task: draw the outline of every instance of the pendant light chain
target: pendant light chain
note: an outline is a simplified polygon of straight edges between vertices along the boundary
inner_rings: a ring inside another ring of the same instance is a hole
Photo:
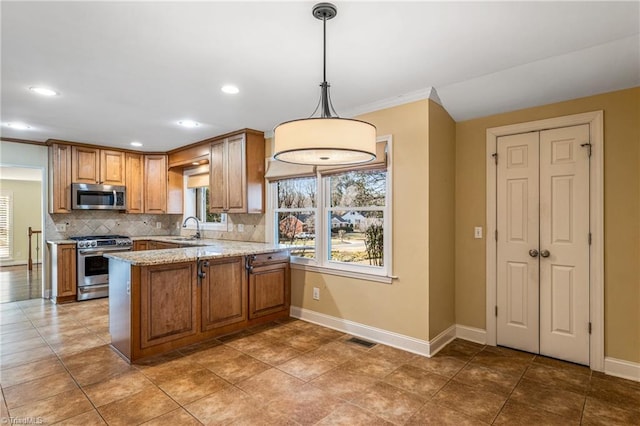
[[[323,81],[321,85],[321,101],[322,105],[321,118],[331,118],[330,103],[328,89],[329,85],[326,78],[326,27],[327,17],[325,12],[322,17],[323,23]]]

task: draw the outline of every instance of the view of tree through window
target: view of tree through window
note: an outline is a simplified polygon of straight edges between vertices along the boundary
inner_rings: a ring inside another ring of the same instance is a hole
[[[329,194],[328,222],[329,260],[334,261],[355,263],[381,267],[384,261],[384,211],[386,203],[386,171],[353,171],[329,176]]]
[[[293,179],[281,180],[277,182],[277,205],[276,209],[278,236],[278,242],[301,247],[290,252],[292,256],[315,258],[316,246],[316,206],[317,178],[297,178]]]
[[[327,261],[363,265],[380,268],[384,266],[384,225],[386,204],[387,172],[383,170],[353,171],[323,177],[323,197],[318,199],[318,179],[314,177],[279,180],[275,184],[277,205],[275,209],[278,242],[299,247],[291,251],[292,256],[315,259],[318,247],[322,247],[325,252],[318,261],[322,264]],[[322,201],[320,205],[324,206],[322,216],[318,211],[318,200]],[[320,217],[322,221],[322,227],[317,227]],[[322,236],[321,245],[316,239]]]
[[[210,213],[209,210],[210,201],[209,194],[209,187],[200,187],[198,188],[194,188],[195,192],[195,208],[196,216],[201,222],[218,223],[222,222],[222,215],[218,213]]]

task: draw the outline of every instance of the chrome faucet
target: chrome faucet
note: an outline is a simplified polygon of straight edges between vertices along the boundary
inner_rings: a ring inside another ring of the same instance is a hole
[[[192,236],[192,238],[199,239],[201,238],[200,228],[200,224],[199,220],[196,217],[192,216],[188,216],[184,221],[182,227],[185,228],[188,220],[193,219],[196,223],[197,230],[196,234]]]

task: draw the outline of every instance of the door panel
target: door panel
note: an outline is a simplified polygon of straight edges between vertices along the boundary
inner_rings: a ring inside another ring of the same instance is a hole
[[[538,248],[538,136],[537,132],[498,138],[498,155],[497,218],[498,242],[497,271],[497,344],[532,352],[538,352],[539,319],[538,314],[538,291],[539,273],[538,258],[529,256],[529,250]]]
[[[589,129],[588,124],[544,131],[540,133],[540,250],[548,250],[549,256],[540,259],[540,353],[546,355],[582,364],[589,364],[589,247],[588,243],[589,223],[589,167],[588,150],[580,145],[589,141]]]

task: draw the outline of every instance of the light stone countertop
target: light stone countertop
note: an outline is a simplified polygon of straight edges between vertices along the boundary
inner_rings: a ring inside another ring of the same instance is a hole
[[[195,261],[199,259],[212,259],[274,252],[289,249],[289,246],[276,244],[207,239],[184,241],[176,237],[168,237],[162,241],[184,244],[192,243],[197,246],[191,247],[169,249],[105,253],[105,257],[138,266],[144,266],[175,263]],[[163,237],[137,238],[144,239],[159,240]]]

